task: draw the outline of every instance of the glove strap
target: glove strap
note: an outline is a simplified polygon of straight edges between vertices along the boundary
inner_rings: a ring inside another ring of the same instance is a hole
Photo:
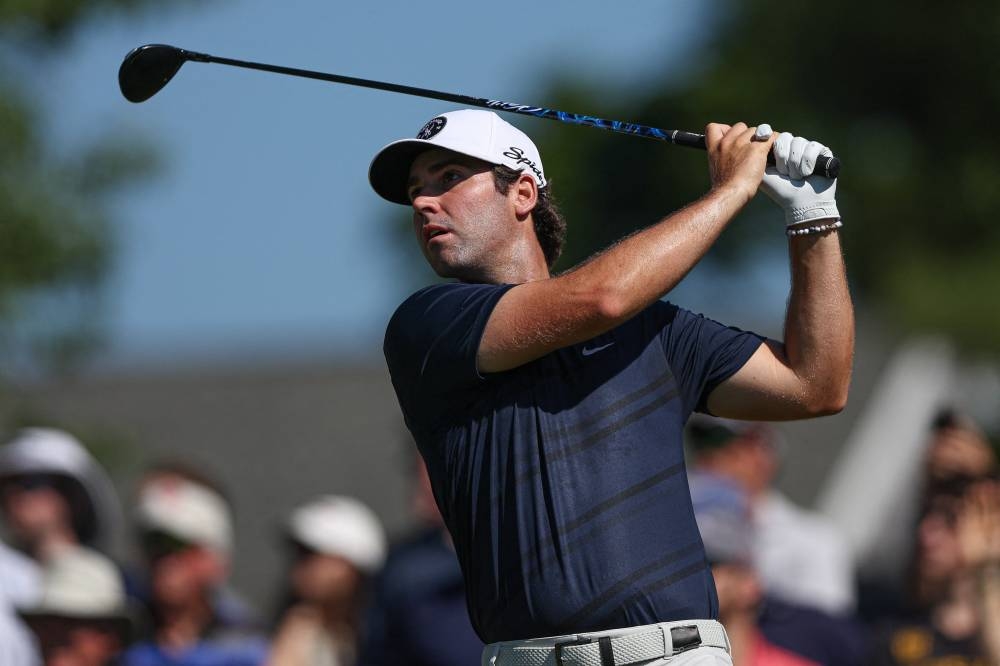
[[[785,214],[786,226],[808,222],[826,218],[841,218],[834,199],[828,200],[819,200],[809,201],[797,207],[790,208],[786,209]]]

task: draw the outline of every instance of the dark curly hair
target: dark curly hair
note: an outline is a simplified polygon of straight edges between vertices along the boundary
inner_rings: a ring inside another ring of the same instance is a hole
[[[549,268],[553,266],[558,259],[562,251],[566,233],[566,223],[551,192],[551,184],[539,189],[538,201],[532,211],[535,232]],[[496,190],[503,195],[507,194],[511,185],[515,182],[522,172],[503,165],[495,165],[492,170]]]

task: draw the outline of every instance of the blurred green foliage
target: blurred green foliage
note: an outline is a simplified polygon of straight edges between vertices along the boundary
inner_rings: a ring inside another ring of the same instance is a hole
[[[13,35],[24,42],[32,42],[35,47],[50,47],[69,38],[73,31],[89,18],[108,10],[123,11],[134,11],[153,4],[148,0],[0,0],[0,29],[6,38]]]
[[[824,4],[748,0],[720,4],[721,18],[704,48],[683,61],[663,63],[671,85],[656,93],[614,99],[598,84],[558,78],[540,99],[553,108],[637,122],[663,128],[701,131],[707,122],[761,122],[827,143],[844,162],[837,197],[846,226],[843,235],[852,287],[859,301],[879,311],[902,331],[944,332],[970,351],[1000,352],[1000,171],[1000,137],[990,129],[1000,108],[1000,5],[978,0],[944,7],[924,1],[875,3],[852,0]],[[537,138],[555,193],[570,221],[570,237],[560,268],[570,267],[596,250],[686,204],[708,189],[705,154],[596,130],[540,122],[528,130]],[[769,201],[755,201],[727,231],[707,261],[732,268],[748,255],[747,245],[783,243],[779,218]]]
[[[0,339],[5,353],[35,355],[35,362],[54,370],[72,369],[100,340],[99,288],[112,259],[113,243],[107,197],[123,186],[149,175],[157,166],[156,153],[148,143],[109,128],[95,130],[87,145],[70,147],[48,145],[45,110],[38,99],[36,76],[44,77],[45,67],[64,54],[75,30],[90,17],[109,10],[132,10],[147,3],[143,0],[0,0],[0,87]],[[23,334],[26,319],[33,319],[27,333]]]

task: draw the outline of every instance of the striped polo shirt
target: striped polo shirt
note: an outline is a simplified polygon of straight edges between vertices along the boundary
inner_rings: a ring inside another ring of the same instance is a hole
[[[411,296],[396,310],[386,330],[384,353],[404,419],[426,461],[436,498],[454,542],[465,579],[470,617],[482,641],[491,642],[601,630],[656,622],[717,617],[717,598],[692,509],[683,457],[682,430],[691,411],[703,409],[709,392],[744,365],[762,342],[762,337],[722,325],[661,300],[616,328],[589,341],[560,349],[510,371],[481,376],[476,367],[477,348],[491,311],[510,285],[450,283],[428,287]]]

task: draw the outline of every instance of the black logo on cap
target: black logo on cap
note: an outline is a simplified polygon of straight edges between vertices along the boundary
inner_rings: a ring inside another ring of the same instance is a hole
[[[440,116],[428,121],[417,134],[416,138],[422,140],[428,140],[436,135],[445,127],[447,120],[444,116]]]
[[[542,172],[535,162],[524,156],[525,150],[519,147],[511,146],[508,150],[503,152],[502,155],[512,160],[518,165],[525,165],[533,171],[540,183],[544,182],[544,177]]]

